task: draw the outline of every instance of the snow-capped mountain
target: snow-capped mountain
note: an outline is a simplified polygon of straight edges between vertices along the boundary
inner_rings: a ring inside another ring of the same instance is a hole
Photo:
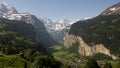
[[[40,41],[44,46],[45,44],[46,49],[49,49],[49,46],[53,45],[57,44],[56,43],[50,36],[47,31],[45,26],[44,26],[43,22],[42,22],[35,16],[29,13],[20,13],[12,6],[5,3],[0,3],[0,16],[1,18],[5,18],[11,20],[23,21],[27,23],[29,24],[27,25],[32,24],[35,29],[36,33],[37,34],[34,34],[36,38],[35,39],[36,41]]]
[[[95,18],[93,17],[87,17],[83,19],[78,19],[74,21],[70,21],[66,19],[56,20],[58,21],[53,22],[51,19],[47,18],[39,18],[39,20],[41,20],[44,24],[47,30],[52,37],[56,40],[63,40],[63,38],[65,35],[67,30],[69,30],[71,25],[76,22],[79,21],[84,21],[85,20]]]
[[[8,4],[4,3],[0,3],[0,17],[9,19],[10,20],[20,20],[24,21],[28,23],[30,23],[34,25],[33,21],[31,21],[32,19],[31,20],[32,16],[31,18],[32,14],[28,13],[20,13],[12,6]]]
[[[47,18],[39,18],[44,24],[46,27],[48,31],[48,32],[55,31],[60,31],[64,29],[67,29],[65,28],[69,26],[74,23],[72,22],[71,22],[66,19],[58,20],[55,22],[54,23],[51,19]]]
[[[54,30],[54,27],[55,25],[53,21],[50,20],[52,19],[46,18],[39,18],[41,22],[42,21],[43,22],[48,32],[50,32]]]
[[[7,17],[8,15],[15,14],[19,12],[12,6],[5,3],[0,3],[0,17],[8,18]]]
[[[55,30],[62,30],[67,28],[65,27],[72,25],[69,23],[71,22],[66,19],[61,19],[63,20],[57,20],[55,23],[55,28],[54,26]]]
[[[71,22],[66,19],[58,20],[55,22],[52,21],[48,18],[39,18],[44,24],[46,28],[49,33],[53,38],[53,39],[58,40],[63,40],[63,38],[65,35],[66,30],[70,28],[71,24],[75,23],[73,22]]]
[[[103,11],[101,15],[113,15],[120,14],[120,2],[116,4],[109,7],[105,10]]]

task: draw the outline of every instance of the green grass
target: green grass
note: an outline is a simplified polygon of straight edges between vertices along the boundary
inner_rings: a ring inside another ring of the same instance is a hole
[[[58,51],[60,52],[56,52],[52,55],[58,60],[62,59],[60,58],[65,58],[68,54],[70,52],[64,51]]]
[[[118,68],[118,65],[117,67],[119,60],[110,60],[106,61],[102,60],[99,62],[98,62],[100,66],[102,67],[100,68],[103,68],[104,65],[100,65],[102,63],[109,62],[110,64],[111,62],[112,68]],[[119,68],[120,68],[120,67],[119,66]]]
[[[31,67],[31,63],[24,59],[16,55],[3,55],[3,57],[0,57],[0,68],[4,68],[2,67],[10,68],[24,68],[25,61],[27,64],[27,68],[30,68]],[[16,59],[14,63],[10,65],[8,66],[9,62],[10,64],[11,59],[14,58],[16,57]],[[9,67],[5,67],[7,66]]]
[[[50,47],[58,51],[62,50],[62,46],[58,45]]]
[[[17,57],[16,62],[15,60],[14,64],[13,64],[9,67],[14,68],[12,67],[17,68],[15,67],[20,68],[24,68],[24,65],[26,61],[27,63],[28,68],[32,67],[31,66],[31,63],[24,59],[20,57]]]
[[[113,61],[115,62],[111,62],[113,68],[117,68],[117,65],[118,61]]]
[[[9,62],[14,56],[10,55],[11,56],[3,55],[3,57],[0,57],[0,68],[6,66]]]

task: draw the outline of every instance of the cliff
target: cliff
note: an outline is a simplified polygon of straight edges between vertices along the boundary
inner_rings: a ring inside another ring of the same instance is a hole
[[[113,58],[113,59],[117,59],[117,57],[110,53],[110,50],[106,48],[103,44],[99,44],[91,46],[86,43],[82,38],[83,37],[73,35],[71,34],[66,33],[64,44],[66,48],[67,46],[67,48],[72,46],[73,44],[78,43],[79,43],[79,47],[78,52],[82,55],[87,56],[91,56],[97,53],[101,53],[109,56]]]

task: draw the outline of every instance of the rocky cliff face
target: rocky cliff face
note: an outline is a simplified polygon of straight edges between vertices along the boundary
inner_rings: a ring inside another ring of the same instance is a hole
[[[117,57],[110,53],[110,50],[105,47],[104,46],[103,44],[99,44],[91,46],[90,46],[86,43],[84,41],[80,36],[76,36],[71,34],[71,35],[67,33],[65,37],[65,41],[64,44],[67,48],[72,46],[73,44],[78,43],[79,43],[79,47],[78,52],[82,55],[87,56],[91,56],[97,53],[101,53],[109,56],[113,58],[113,59],[117,59]]]

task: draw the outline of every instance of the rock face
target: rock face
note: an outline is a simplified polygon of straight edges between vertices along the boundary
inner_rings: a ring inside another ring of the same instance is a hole
[[[101,53],[109,56],[113,58],[113,59],[117,59],[117,57],[110,53],[110,50],[105,47],[104,46],[103,44],[99,44],[91,46],[90,46],[84,42],[84,41],[80,36],[70,35],[67,33],[65,37],[65,41],[64,44],[67,48],[72,46],[73,44],[78,43],[79,43],[79,47],[78,52],[82,55],[87,56],[91,56],[97,53]]]

